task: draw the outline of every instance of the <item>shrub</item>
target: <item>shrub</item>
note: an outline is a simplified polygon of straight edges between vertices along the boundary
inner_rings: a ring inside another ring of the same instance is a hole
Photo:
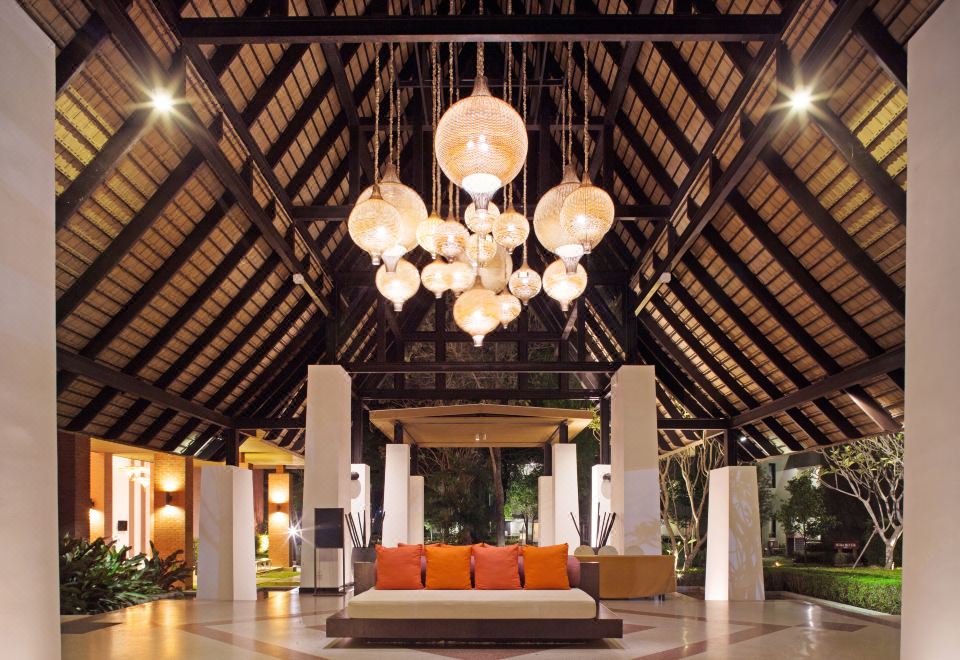
[[[890,614],[901,614],[901,572],[876,569],[840,569],[821,567],[784,567],[764,567],[765,587],[768,591],[786,591]]]
[[[163,592],[182,591],[182,586],[192,582],[192,569],[179,557],[184,554],[182,550],[177,550],[166,557],[162,557],[151,540],[151,556],[143,559],[143,577],[159,587]]]

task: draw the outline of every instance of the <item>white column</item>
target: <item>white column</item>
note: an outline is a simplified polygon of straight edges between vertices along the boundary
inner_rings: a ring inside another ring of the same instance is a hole
[[[350,511],[355,521],[360,517],[363,521],[366,529],[368,540],[370,535],[370,518],[371,514],[370,493],[370,469],[368,465],[364,464],[351,464],[351,473],[357,473],[358,477],[355,481],[351,476],[350,489],[351,502],[350,505]]]
[[[408,543],[423,543],[424,539],[424,476],[409,476],[408,495],[408,530],[407,535]]]
[[[543,476],[538,478],[538,522],[539,526],[538,543],[541,546],[553,545],[555,543],[554,496],[554,478],[551,476]]]
[[[408,543],[409,526],[410,446],[406,444],[392,443],[386,445],[384,485],[384,514],[382,540],[383,546],[395,546],[399,543]]]
[[[6,531],[0,561],[0,581],[9,595],[0,606],[0,637],[8,657],[58,659],[60,655],[57,535],[57,464],[55,320],[54,145],[54,65],[56,52],[53,44],[15,2],[0,3],[0,84],[10,92],[0,105],[0,131],[3,147],[0,151],[0,291],[0,417],[4,424],[3,446],[7,456],[0,463],[0,482],[5,487],[0,502],[0,526]]]
[[[707,561],[705,581],[705,599],[710,600],[764,600],[764,590],[757,476],[755,466],[735,466],[711,470],[709,484]]]
[[[595,547],[599,545],[598,515],[601,522],[605,516],[611,512],[611,497],[612,491],[610,473],[611,475],[611,465],[597,464],[592,467],[591,476],[591,506],[588,513],[591,527],[591,545]]]
[[[200,530],[197,575],[198,599],[227,600],[256,600],[256,577],[255,550],[251,535],[254,525],[252,471],[240,467],[215,465],[201,467]]]
[[[560,544],[567,543],[570,555],[580,544],[577,529],[570,515],[571,511],[578,524],[580,518],[577,473],[577,462],[576,445],[572,443],[557,443],[552,446],[553,454],[553,497],[554,521],[554,544]]]
[[[609,543],[622,554],[662,554],[660,535],[660,513],[656,419],[655,373],[653,366],[621,366],[611,380],[611,505],[617,516]]]
[[[960,525],[954,524],[956,503],[960,500],[960,480],[944,469],[957,455],[955,414],[960,366],[960,345],[957,341],[957,329],[960,325],[960,298],[956,291],[960,270],[956,247],[960,242],[960,186],[956,185],[960,164],[960,137],[954,125],[960,103],[957,63],[960,59],[960,0],[946,0],[910,40],[908,65],[910,129],[909,139],[906,324],[905,490],[901,657],[935,660],[955,657],[960,644],[960,558],[954,550],[960,543]]]
[[[302,569],[301,584],[304,589],[338,589],[344,585],[343,549],[322,548],[315,551],[313,539],[314,508],[340,508],[349,513],[351,504],[350,478],[351,378],[341,367],[336,365],[310,365],[308,371],[304,468]],[[348,534],[345,527],[342,547],[351,548]],[[314,565],[316,561],[316,580]]]

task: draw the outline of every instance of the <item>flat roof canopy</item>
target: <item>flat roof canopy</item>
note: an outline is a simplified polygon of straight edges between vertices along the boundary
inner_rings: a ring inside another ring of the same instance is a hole
[[[483,404],[468,404],[447,406],[378,410],[370,412],[369,417],[374,426],[389,437],[393,437],[394,425],[399,422],[403,427],[405,444],[415,443],[423,447],[536,447],[558,441],[560,423],[567,422],[568,437],[572,439],[588,426],[593,417],[591,410]]]

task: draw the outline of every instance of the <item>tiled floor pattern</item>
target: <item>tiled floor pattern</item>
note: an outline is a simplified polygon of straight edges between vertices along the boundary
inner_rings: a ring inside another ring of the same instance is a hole
[[[793,600],[774,600],[758,603],[707,602],[679,595],[660,601],[610,601],[606,605],[624,619],[624,639],[565,646],[422,645],[418,646],[368,645],[325,637],[325,617],[342,607],[342,598],[330,596],[317,597],[275,592],[256,602],[227,603],[189,600],[163,600],[99,616],[62,623],[63,660],[145,659],[253,659],[310,660],[318,659],[391,660],[452,658],[466,660],[498,660],[517,657],[574,660],[593,658],[601,660],[669,660],[687,657],[747,660],[769,660],[816,657],[831,660],[858,659],[881,660],[898,657],[899,629],[897,623]]]

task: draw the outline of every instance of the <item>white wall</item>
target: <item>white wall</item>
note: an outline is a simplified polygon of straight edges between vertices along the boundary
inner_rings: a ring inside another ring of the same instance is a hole
[[[537,543],[542,546],[553,545],[555,540],[554,476],[540,476],[538,480],[538,512]]]
[[[382,545],[387,546],[395,546],[399,543],[408,543],[409,528],[410,474],[410,445],[395,443],[385,445],[384,493],[383,505],[384,515],[382,533]]]
[[[554,525],[554,544],[566,544],[571,555],[580,544],[577,529],[570,517],[571,511],[579,524],[580,520],[578,482],[577,469],[577,444],[571,443],[557,443],[552,446],[553,456],[553,497]]]
[[[611,505],[612,485],[609,476],[611,472],[611,466],[604,464],[593,465],[591,472],[591,507],[587,514],[590,520],[591,538],[590,545],[596,547],[598,543],[600,530],[598,524],[598,518],[601,522],[605,516],[611,512]]]
[[[0,528],[6,531],[0,549],[0,581],[7,596],[0,605],[0,636],[7,657],[56,659],[60,657],[57,539],[57,476],[55,363],[54,102],[54,45],[14,1],[0,2],[0,85],[6,92],[0,106],[0,310],[0,417],[3,421],[4,460],[0,461],[0,483],[4,484],[0,505]]]
[[[757,475],[755,466],[735,466],[711,470],[709,480],[707,562],[705,580],[705,600],[763,600],[765,596],[763,576]]]
[[[252,532],[255,528],[253,508],[253,486],[252,471],[239,467],[214,465],[201,467],[200,529],[197,574],[197,598],[202,599],[225,600],[256,600],[255,551]]]
[[[931,660],[954,658],[960,645],[960,560],[955,548],[960,547],[960,525],[955,523],[955,510],[960,498],[960,479],[944,468],[957,458],[957,431],[955,421],[960,363],[960,297],[957,293],[960,271],[957,247],[960,243],[960,136],[955,125],[960,107],[960,0],[946,0],[909,42],[909,139],[906,324],[905,499],[903,554],[903,609],[901,635],[901,657]]]

